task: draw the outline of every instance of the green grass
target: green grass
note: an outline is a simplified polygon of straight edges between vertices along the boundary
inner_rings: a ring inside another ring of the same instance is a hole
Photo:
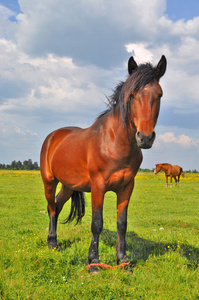
[[[70,203],[66,204],[60,215],[58,227],[58,240],[62,247],[62,251],[50,250],[47,246],[47,231],[49,220],[46,212],[46,202],[43,191],[43,186],[39,172],[13,171],[0,171],[0,299],[40,299],[44,300],[65,299],[169,299],[191,300],[199,298],[199,205],[198,196],[199,174],[186,174],[185,178],[181,179],[179,188],[165,188],[165,179],[163,173],[157,174],[140,172],[137,177],[135,187],[129,207],[128,218],[127,249],[128,257],[133,266],[132,273],[119,270],[102,270],[98,275],[90,275],[85,267],[91,238],[90,226],[91,218],[91,211],[90,194],[86,194],[86,214],[81,224],[76,226],[75,224],[65,225],[61,224],[69,212]],[[114,193],[106,193],[104,209],[104,229],[100,239],[100,261],[115,266],[116,227],[116,202]]]

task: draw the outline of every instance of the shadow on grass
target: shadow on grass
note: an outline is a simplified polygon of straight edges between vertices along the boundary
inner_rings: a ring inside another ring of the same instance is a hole
[[[70,239],[66,240],[59,241],[58,246],[58,250],[60,251],[64,251],[68,248],[70,248],[73,243],[77,243],[82,239],[78,238],[75,238],[75,239],[71,241]]]
[[[128,259],[133,266],[142,261],[146,261],[150,255],[159,256],[163,255],[168,252],[174,251],[178,251],[179,254],[187,258],[189,262],[187,266],[193,269],[198,268],[199,264],[199,249],[192,246],[186,244],[168,243],[159,243],[144,239],[139,237],[136,233],[132,232],[128,232],[126,236],[127,248],[128,253],[129,251]],[[108,229],[104,229],[101,235],[101,239],[103,243],[111,247],[116,246],[117,237],[117,233],[109,230]]]

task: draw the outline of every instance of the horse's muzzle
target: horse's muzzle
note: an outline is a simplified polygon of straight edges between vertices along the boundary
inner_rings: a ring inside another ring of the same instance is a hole
[[[156,136],[155,132],[154,131],[150,134],[147,136],[144,135],[141,131],[137,131],[136,136],[135,135],[138,147],[142,148],[143,149],[147,149],[151,148]]]

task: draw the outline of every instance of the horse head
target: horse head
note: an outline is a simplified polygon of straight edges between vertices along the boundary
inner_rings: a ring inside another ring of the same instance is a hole
[[[150,65],[152,64],[144,64],[139,66],[138,67],[132,56],[129,60],[128,65],[129,77],[127,81],[128,97],[124,101],[129,108],[129,120],[136,130],[135,136],[138,147],[145,149],[151,148],[156,136],[154,129],[156,124],[159,113],[160,105],[160,100],[163,93],[161,87],[159,83],[159,79],[163,76],[166,70],[166,64],[167,64],[165,56],[162,56],[158,64],[155,68]]]
[[[155,167],[154,173],[155,175],[160,172],[162,168],[162,164],[156,164],[156,169]]]

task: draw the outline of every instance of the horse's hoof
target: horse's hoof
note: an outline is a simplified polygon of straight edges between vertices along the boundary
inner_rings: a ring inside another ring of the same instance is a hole
[[[58,249],[58,245],[49,245],[48,243],[48,247],[49,249],[53,249],[57,250]]]
[[[56,247],[56,250],[58,246],[57,239],[57,238],[53,236],[54,237],[48,236],[47,243],[48,241],[48,247],[51,249],[55,249]]]
[[[118,261],[117,262],[117,266],[124,270],[125,271],[132,272],[131,264],[127,262],[127,261],[125,258],[124,260]]]
[[[59,247],[57,243],[53,242],[48,242],[48,247],[51,249],[58,249]]]
[[[131,267],[132,266],[128,265],[124,267],[124,271],[132,273],[133,272]]]
[[[101,268],[96,266],[91,266],[88,271],[89,271],[90,274],[99,274],[99,272]]]
[[[102,268],[99,266],[99,262],[98,261],[94,261],[90,262],[87,260],[86,265],[85,263],[87,270],[88,268],[89,273],[92,274],[99,274],[99,272]]]

